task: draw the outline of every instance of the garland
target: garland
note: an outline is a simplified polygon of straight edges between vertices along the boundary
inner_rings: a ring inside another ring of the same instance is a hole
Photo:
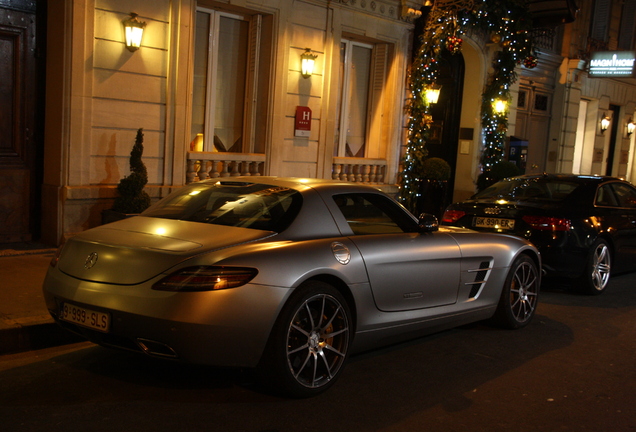
[[[488,177],[494,164],[504,159],[505,140],[508,126],[508,109],[498,110],[497,101],[507,107],[511,99],[510,87],[517,79],[515,68],[522,63],[527,67],[535,67],[537,63],[530,34],[532,25],[526,5],[524,0],[482,0],[450,1],[439,5],[429,12],[424,31],[420,38],[420,47],[414,58],[409,74],[410,94],[406,106],[408,117],[408,141],[403,164],[404,168],[401,178],[399,201],[411,211],[415,210],[419,196],[419,185],[422,178],[422,165],[428,154],[426,147],[433,119],[430,113],[431,104],[426,100],[425,93],[436,81],[438,74],[438,65],[444,49],[453,54],[460,52],[462,43],[461,35],[471,30],[481,30],[491,35],[491,42],[500,44],[501,49],[494,58],[492,72],[482,94],[482,124],[484,140],[484,147],[480,160],[484,176]]]

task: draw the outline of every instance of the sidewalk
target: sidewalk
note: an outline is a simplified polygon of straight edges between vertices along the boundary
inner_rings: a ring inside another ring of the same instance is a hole
[[[42,293],[42,284],[51,259],[56,250],[47,246],[35,243],[17,243],[15,244],[0,244],[0,355],[49,347],[82,340],[72,334],[64,331],[55,324],[45,305]]]

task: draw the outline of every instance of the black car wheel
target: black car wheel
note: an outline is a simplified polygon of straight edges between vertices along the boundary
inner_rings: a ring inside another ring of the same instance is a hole
[[[298,288],[284,307],[272,332],[266,360],[265,371],[268,376],[268,386],[274,386],[285,394],[296,397],[306,397],[313,396],[329,388],[339,376],[347,358],[352,335],[351,316],[347,303],[339,292],[331,286],[323,282],[311,281]]]
[[[525,255],[520,255],[513,263],[505,282],[497,309],[493,318],[496,323],[503,327],[513,329],[524,327],[530,322],[536,310],[540,286],[540,279],[538,267],[534,260]]]
[[[583,292],[590,295],[598,295],[605,291],[610,278],[611,270],[611,253],[608,243],[602,239],[598,239],[592,247],[586,263],[584,272],[582,278],[579,282]]]

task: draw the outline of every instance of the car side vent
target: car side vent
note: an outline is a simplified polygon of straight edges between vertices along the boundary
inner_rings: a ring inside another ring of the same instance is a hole
[[[491,269],[490,262],[484,261],[480,263],[479,269],[469,270],[471,272],[476,272],[475,278],[470,291],[469,298],[476,298],[480,292],[487,279],[488,274]]]

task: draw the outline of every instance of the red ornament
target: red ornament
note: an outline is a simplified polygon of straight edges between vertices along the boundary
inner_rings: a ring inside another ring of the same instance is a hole
[[[455,54],[459,52],[460,51],[463,40],[461,38],[454,36],[449,36],[446,42],[446,46],[447,50],[453,54]]]
[[[538,60],[536,56],[531,55],[527,57],[523,60],[523,62],[524,66],[529,69],[535,68],[538,64]]]

